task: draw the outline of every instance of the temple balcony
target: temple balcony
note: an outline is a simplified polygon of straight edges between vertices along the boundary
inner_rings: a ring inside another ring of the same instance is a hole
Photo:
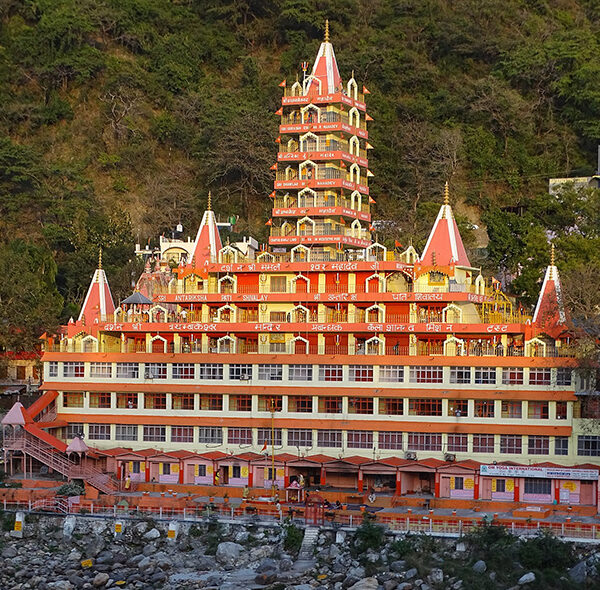
[[[367,150],[358,147],[354,142],[350,143],[349,141],[332,139],[319,138],[319,139],[310,141],[306,140],[299,140],[301,141],[291,140],[286,144],[280,144],[279,153],[302,153],[311,152],[311,157],[315,157],[316,152],[322,153],[339,152],[343,152],[349,156],[355,156],[367,160],[368,156]]]
[[[367,125],[364,116],[357,116],[353,113],[352,115],[335,111],[324,111],[310,110],[303,112],[298,110],[282,116],[281,120],[280,131],[285,134],[284,129],[289,126],[308,125],[340,124],[352,127],[366,131]],[[330,127],[323,130],[330,131]]]
[[[327,207],[341,207],[355,211],[370,214],[370,206],[366,199],[358,198],[347,198],[343,196],[329,194],[324,191],[311,191],[301,195],[289,194],[281,196],[277,196],[274,200],[274,208],[279,208],[283,209],[288,208]]]
[[[325,94],[321,96],[317,96],[311,95],[311,97],[305,96],[305,95],[301,87],[297,86],[293,86],[287,87],[286,85],[283,96],[286,98],[296,98],[301,99],[307,103],[310,101],[315,104],[329,103],[339,101],[342,96],[351,100],[357,101],[361,103],[365,103],[365,95],[361,92],[354,92],[349,95],[345,89],[340,93],[332,94]],[[285,104],[295,104],[291,101],[286,101]]]

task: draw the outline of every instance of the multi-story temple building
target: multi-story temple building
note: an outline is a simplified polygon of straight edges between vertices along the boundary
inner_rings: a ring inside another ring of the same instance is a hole
[[[104,269],[96,270],[78,320],[70,322],[58,335],[45,337],[43,396],[32,408],[14,407],[3,423],[25,433],[6,446],[40,462],[64,453],[68,444],[81,448],[80,434],[96,452],[98,470],[83,475],[101,489],[110,489],[110,479],[99,477],[102,469],[139,481],[269,487],[274,482],[283,487],[302,475],[308,484],[362,490],[369,488],[396,494],[422,493],[447,498],[597,505],[600,437],[587,432],[578,394],[585,389],[572,357],[558,273],[553,259],[548,267],[533,317],[525,314],[471,264],[454,217],[448,188],[423,252],[391,250],[373,240],[369,161],[368,112],[355,78],[343,82],[327,35],[309,75],[285,89],[279,114],[281,121],[268,250],[257,250],[252,239],[239,244],[223,243],[209,202],[189,257],[172,270],[164,260],[146,266],[135,293],[115,308]]]

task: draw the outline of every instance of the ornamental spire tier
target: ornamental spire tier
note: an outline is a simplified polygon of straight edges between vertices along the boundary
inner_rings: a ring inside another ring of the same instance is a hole
[[[545,333],[553,336],[563,331],[567,319],[563,301],[562,290],[558,270],[555,264],[555,255],[554,246],[552,243],[551,250],[551,258],[550,265],[547,267],[539,296],[534,313],[532,323]]]
[[[209,191],[207,208],[203,215],[197,234],[195,241],[191,260],[188,261],[188,266],[192,266],[195,268],[200,268],[207,263],[217,261],[218,252],[223,248],[217,224],[216,217],[212,208],[212,197]]]
[[[366,248],[371,245],[371,216],[370,205],[375,201],[369,196],[368,177],[372,176],[368,168],[367,149],[372,148],[368,143],[367,122],[372,120],[366,112],[363,93],[359,93],[357,84],[353,76],[344,85],[340,76],[333,47],[329,40],[327,22],[325,39],[321,45],[310,75],[306,75],[308,64],[303,64],[304,78],[285,90],[281,108],[278,112],[281,116],[277,170],[273,194],[274,202],[269,243],[284,250],[292,250],[292,259],[331,260],[348,257],[349,251]]]
[[[78,323],[82,322],[87,326],[91,326],[102,321],[108,321],[114,312],[115,307],[110,288],[104,269],[102,267],[102,252],[100,249],[98,267],[95,271],[82,307],[78,319]]]
[[[471,268],[471,264],[469,260],[451,207],[449,203],[449,189],[448,184],[446,181],[444,192],[444,202],[440,209],[428,239],[420,260],[422,266],[461,266]]]

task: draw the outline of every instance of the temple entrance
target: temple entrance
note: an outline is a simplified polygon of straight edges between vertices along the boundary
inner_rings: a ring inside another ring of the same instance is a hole
[[[321,526],[324,522],[324,500],[320,495],[313,494],[307,499],[305,511],[305,524],[310,525]]]

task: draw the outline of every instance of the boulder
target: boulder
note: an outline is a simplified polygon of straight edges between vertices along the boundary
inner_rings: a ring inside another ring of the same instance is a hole
[[[407,571],[406,571],[404,575],[404,579],[409,580],[413,578],[418,575],[418,571],[416,568],[412,568]]]
[[[479,560],[472,566],[472,570],[476,573],[480,574],[484,573],[487,569],[487,565],[485,561],[483,560]]]
[[[264,558],[256,569],[256,573],[263,573],[268,571],[277,570],[278,566],[277,561],[271,558]]]
[[[579,584],[583,584],[587,578],[588,572],[588,567],[586,561],[582,561],[577,564],[568,571],[569,577],[573,582]]]
[[[360,580],[351,586],[349,590],[378,590],[379,584],[377,578],[374,577],[365,578]]]
[[[406,561],[402,560],[396,560],[390,563],[390,570],[397,573],[402,572],[406,569]]]
[[[109,579],[109,575],[106,573],[97,573],[95,577],[94,578],[92,583],[94,587],[99,588],[105,586]]]
[[[17,550],[14,546],[11,546],[7,547],[3,550],[1,555],[2,557],[7,559],[11,559],[17,556]]]
[[[243,547],[237,543],[231,542],[223,542],[218,545],[215,558],[217,562],[223,565],[232,565],[238,560]]]
[[[155,528],[152,528],[147,532],[143,535],[143,539],[148,540],[153,540],[157,539],[161,536],[159,531]]]
[[[525,585],[534,582],[536,578],[535,574],[532,572],[528,572],[519,578],[518,583],[518,585]]]

